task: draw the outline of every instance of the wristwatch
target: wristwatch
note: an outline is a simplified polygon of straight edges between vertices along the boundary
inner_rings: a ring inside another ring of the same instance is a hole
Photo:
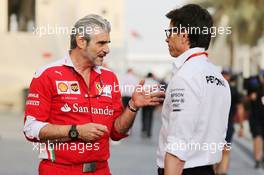
[[[78,139],[79,134],[77,130],[76,125],[72,125],[70,129],[68,134],[70,139],[74,140]]]
[[[130,111],[135,112],[136,112],[140,109],[132,107],[130,103],[132,102],[130,100],[127,106],[128,107]]]

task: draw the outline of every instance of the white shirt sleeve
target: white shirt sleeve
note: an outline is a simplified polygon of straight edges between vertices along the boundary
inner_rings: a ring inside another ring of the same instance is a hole
[[[42,128],[49,123],[45,122],[43,122],[36,120],[36,118],[32,116],[26,116],[26,120],[24,125],[23,132],[26,134],[24,135],[30,139],[35,139],[39,140],[39,133],[41,129]]]
[[[195,79],[190,77],[186,78],[178,77],[180,76],[176,76],[172,79],[171,83],[169,95],[170,103],[170,107],[168,123],[168,136],[166,142],[166,146],[165,150],[166,152],[176,156],[183,161],[187,161],[191,152],[190,151],[189,144],[193,141],[193,137],[196,131],[195,130],[198,119],[199,113],[199,107],[201,104],[201,97],[202,95],[201,87],[198,80],[195,84]]]

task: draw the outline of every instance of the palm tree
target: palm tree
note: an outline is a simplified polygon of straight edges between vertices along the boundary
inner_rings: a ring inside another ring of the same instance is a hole
[[[237,44],[250,46],[251,48],[257,45],[259,39],[263,36],[264,32],[264,0],[242,0],[244,1],[238,0],[195,0],[193,1],[208,9],[213,11],[213,16],[216,26],[220,25],[221,20],[226,16],[228,20],[228,24],[232,29],[232,33],[227,39],[227,44],[229,45],[230,53],[230,67],[233,67],[234,61],[234,48]]]

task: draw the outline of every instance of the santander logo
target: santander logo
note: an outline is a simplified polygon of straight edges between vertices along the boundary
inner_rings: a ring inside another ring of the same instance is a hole
[[[65,104],[62,108],[61,106],[61,111],[64,112],[70,112],[71,110],[71,108],[67,105],[69,104]]]
[[[85,113],[89,113],[99,115],[109,116],[113,116],[114,111],[111,107],[107,106],[103,107],[105,108],[101,108],[91,107],[90,109],[86,106],[82,106],[77,103],[72,104],[71,108],[67,103],[65,104],[63,104],[65,105],[61,107],[61,111],[64,112],[70,112]]]
[[[62,108],[61,106],[61,111],[64,112],[68,112],[72,111],[73,112],[88,113],[89,111],[88,107],[79,106],[79,105],[78,103],[74,103],[71,108],[66,102]]]

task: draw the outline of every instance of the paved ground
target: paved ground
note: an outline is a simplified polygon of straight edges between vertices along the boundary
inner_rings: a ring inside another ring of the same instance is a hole
[[[156,175],[156,170],[155,159],[158,136],[158,132],[160,125],[159,114],[155,113],[153,139],[142,139],[140,136],[140,115],[136,120],[131,136],[125,140],[118,144],[112,144],[111,149],[111,157],[110,164],[113,175]],[[37,174],[37,164],[38,166],[37,152],[31,150],[35,147],[24,140],[22,133],[22,124],[23,118],[22,114],[0,113],[0,175],[33,175]],[[248,134],[247,138],[241,139],[236,138],[233,147],[231,157],[231,163],[229,175],[264,175],[263,169],[257,170],[254,169],[254,162],[252,158],[251,143],[250,138]]]

